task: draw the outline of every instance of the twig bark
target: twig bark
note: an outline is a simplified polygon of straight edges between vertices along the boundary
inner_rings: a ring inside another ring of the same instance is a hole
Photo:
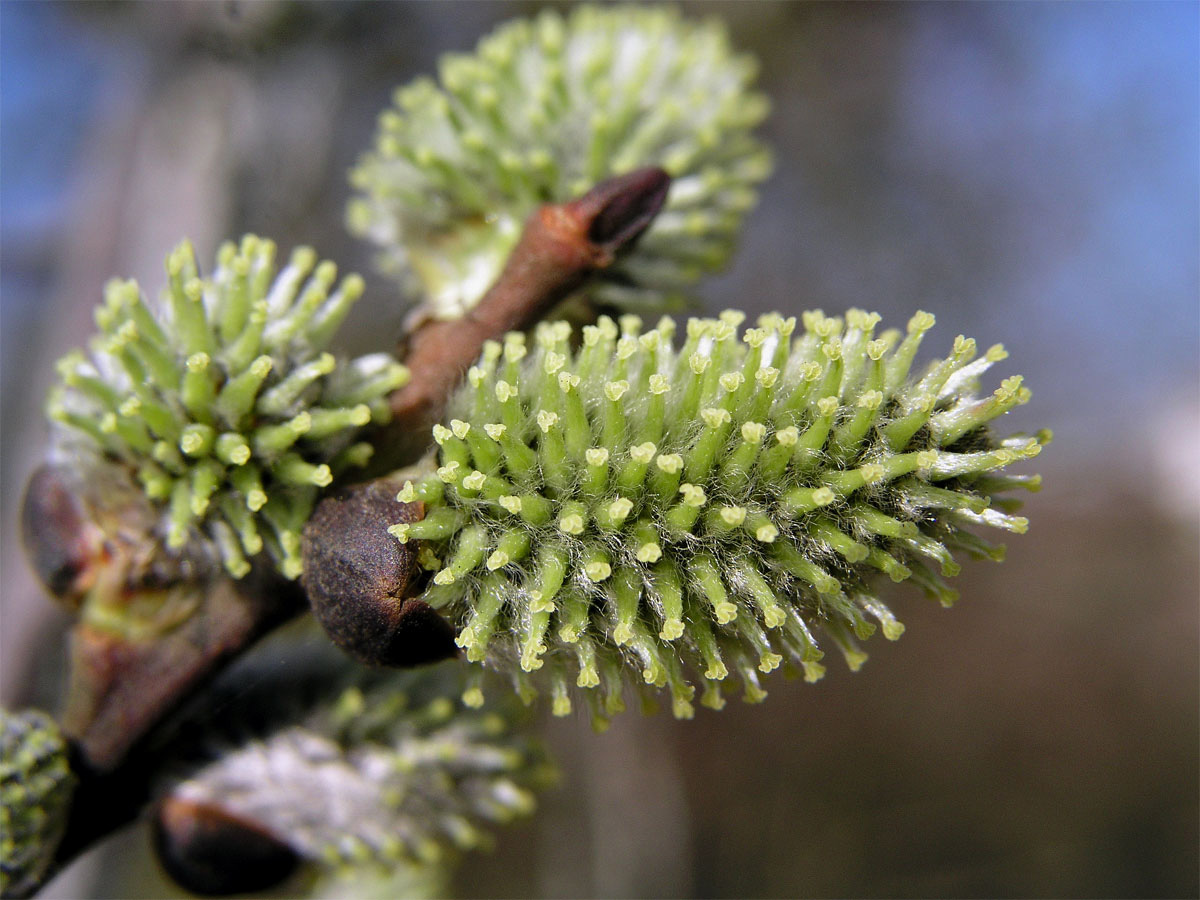
[[[671,180],[665,171],[657,168],[645,168],[604,181],[583,196],[566,204],[542,206],[529,217],[520,239],[498,279],[479,302],[462,319],[430,321],[410,336],[406,362],[412,374],[410,382],[391,397],[397,434],[415,435],[427,445],[429,427],[440,418],[446,401],[471,364],[478,358],[484,342],[514,330],[526,330],[597,272],[611,266],[621,252],[630,249],[663,207]]]

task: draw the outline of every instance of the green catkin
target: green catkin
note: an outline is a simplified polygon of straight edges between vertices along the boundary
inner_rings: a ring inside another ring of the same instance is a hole
[[[0,893],[4,896],[26,896],[39,886],[53,863],[56,848],[66,829],[73,795],[77,780],[71,770],[69,745],[57,725],[48,714],[34,710],[15,713],[0,708]]]
[[[180,244],[167,258],[168,286],[162,306],[146,303],[136,282],[111,282],[95,318],[101,329],[90,359],[78,350],[60,360],[61,384],[51,395],[49,416],[65,425],[63,438],[92,444],[110,463],[131,469],[163,512],[163,539],[175,551],[192,541],[206,542],[229,573],[239,578],[250,571],[249,559],[268,549],[278,569],[293,578],[299,574],[299,531],[321,492],[345,466],[366,464],[370,446],[353,443],[362,426],[387,419],[381,399],[408,380],[407,370],[383,353],[343,362],[324,350],[346,310],[362,292],[361,279],[351,274],[331,293],[337,270],[330,262],[317,265],[314,251],[299,247],[283,271],[275,271],[275,243],[248,234],[240,243],[222,245],[212,274],[202,277],[190,243]],[[273,517],[265,547],[254,521],[275,494],[288,496],[289,515]]]
[[[350,175],[355,194],[346,214],[350,229],[381,247],[380,266],[425,298],[433,316],[459,318],[476,303],[498,274],[529,215],[539,203],[569,201],[605,178],[651,164],[663,167],[674,179],[665,207],[635,248],[586,289],[601,305],[659,311],[680,306],[688,287],[703,274],[725,265],[744,217],[756,200],[755,188],[771,171],[770,155],[752,132],[769,111],[766,98],[752,90],[757,64],[732,50],[724,27],[716,20],[696,21],[666,7],[579,5],[565,14],[547,9],[533,21],[509,22],[481,40],[474,54],[444,57],[437,83],[425,78],[397,90],[393,106],[380,116],[375,144]],[[596,355],[607,367],[611,348],[597,347]],[[625,378],[615,370],[610,381]]]
[[[214,724],[220,735],[219,752],[207,752],[181,776],[167,779],[163,790],[170,796],[221,809],[247,825],[278,836],[304,861],[332,875],[367,871],[371,885],[406,866],[430,879],[418,895],[433,896],[445,893],[444,868],[455,852],[485,843],[490,829],[530,815],[536,806],[536,792],[553,782],[553,769],[541,747],[522,734],[520,711],[511,704],[487,707],[477,682],[441,668],[404,672],[319,672],[304,676],[309,705],[300,721],[266,718],[265,727],[245,725],[264,717],[246,714],[250,704],[241,699]],[[409,896],[409,892],[388,881],[390,895]],[[255,779],[244,779],[246,769],[262,767]],[[253,694],[261,713],[265,694]],[[461,690],[463,700],[450,699]]]
[[[893,640],[904,628],[876,594],[881,580],[911,580],[940,602],[950,604],[958,596],[940,579],[959,571],[952,550],[995,560],[1003,553],[967,530],[979,524],[1021,533],[1027,526],[1003,490],[1039,486],[1033,477],[999,475],[995,470],[1036,455],[1049,435],[995,439],[987,425],[1029,394],[1012,378],[992,398],[974,399],[983,367],[971,362],[974,344],[959,338],[950,357],[913,378],[911,356],[933,317],[915,316],[907,339],[874,337],[878,317],[853,310],[841,319],[806,313],[798,337],[795,320],[767,315],[738,339],[741,314],[689,321],[684,346],[676,352],[663,324],[641,335],[636,316],[589,325],[576,352],[562,322],[538,329],[539,352],[497,368],[487,354],[452,405],[454,433],[468,436],[483,427],[492,440],[481,454],[443,425],[435,428],[440,444],[439,473],[406,485],[399,498],[427,497],[427,519],[392,529],[399,538],[424,540],[445,563],[430,600],[463,627],[469,659],[509,672],[521,692],[550,691],[555,713],[568,711],[574,689],[602,694],[588,706],[597,724],[623,705],[620,671],[640,691],[666,691],[676,716],[691,716],[698,678],[700,704],[717,708],[725,702],[718,683],[733,674],[752,703],[766,696],[759,677],[783,665],[815,682],[824,671],[817,634],[833,642],[853,669],[867,657],[855,644],[880,627]],[[941,424],[917,429],[898,447],[892,441],[915,408]],[[491,396],[509,408],[511,428],[485,422]],[[564,377],[580,406],[547,408]]]

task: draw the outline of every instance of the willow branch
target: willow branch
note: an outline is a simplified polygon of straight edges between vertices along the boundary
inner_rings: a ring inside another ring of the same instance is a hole
[[[235,585],[223,579],[204,588],[207,596],[188,622],[175,631],[147,640],[105,633],[82,621],[73,627],[70,684],[66,718],[80,784],[67,829],[47,878],[104,836],[136,817],[150,798],[155,755],[164,734],[185,712],[187,702],[254,642],[304,608],[296,587],[268,578],[255,584],[249,579]],[[595,274],[607,268],[640,237],[664,205],[671,179],[662,169],[646,168],[604,181],[575,201],[541,206],[531,216],[501,275],[472,311],[460,320],[426,322],[409,336],[407,362],[412,380],[390,398],[394,423],[377,441],[385,451],[393,436],[413,446],[428,442],[429,426],[441,416],[447,399],[488,340],[530,327]],[[62,550],[49,553],[54,566],[61,565]],[[43,539],[67,539],[53,529]],[[29,547],[35,559],[45,547]]]

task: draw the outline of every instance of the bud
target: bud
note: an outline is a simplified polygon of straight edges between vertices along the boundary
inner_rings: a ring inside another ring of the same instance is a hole
[[[44,465],[36,469],[28,482],[22,507],[22,538],[27,555],[36,575],[50,593],[72,606],[78,604],[95,578],[96,566],[102,552],[102,538],[90,518],[75,484],[74,469],[63,466]]]
[[[302,582],[315,616],[335,644],[360,661],[374,666],[407,667],[434,662],[455,655],[454,633],[449,623],[427,604],[412,597],[414,584],[421,572],[416,542],[402,544],[386,531],[392,524],[417,522],[423,518],[424,504],[420,501],[406,503],[395,500],[401,485],[391,481],[379,480],[339,491],[320,502],[304,529],[301,550],[304,567]]]
[[[152,839],[157,858],[168,875],[187,891],[204,896],[232,896],[265,890],[278,886],[294,873],[300,862],[299,856],[288,846],[254,823],[243,820],[216,804],[196,803],[184,798],[168,796],[157,807],[154,814]]]

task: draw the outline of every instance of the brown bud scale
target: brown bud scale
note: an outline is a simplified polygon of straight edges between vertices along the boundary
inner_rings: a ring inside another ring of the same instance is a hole
[[[157,808],[154,820],[153,840],[156,853],[163,868],[180,886],[193,893],[205,896],[230,896],[265,890],[277,886],[293,874],[299,863],[299,857],[291,848],[253,823],[246,822],[216,805],[198,803],[169,796]]]
[[[424,514],[423,503],[402,503],[394,499],[400,486],[391,481],[380,480],[342,490],[321,501],[305,528],[302,541],[303,583],[315,616],[332,640],[355,659],[374,666],[405,667],[420,665],[451,657],[456,653],[452,626],[427,604],[410,596],[420,573],[414,546],[400,544],[386,529],[395,523],[420,521]]]
[[[75,483],[76,477],[63,466],[43,465],[34,472],[27,485],[22,511],[22,538],[31,564],[38,577],[51,594],[75,606],[95,576],[95,565],[101,552],[99,532],[90,522]]]

